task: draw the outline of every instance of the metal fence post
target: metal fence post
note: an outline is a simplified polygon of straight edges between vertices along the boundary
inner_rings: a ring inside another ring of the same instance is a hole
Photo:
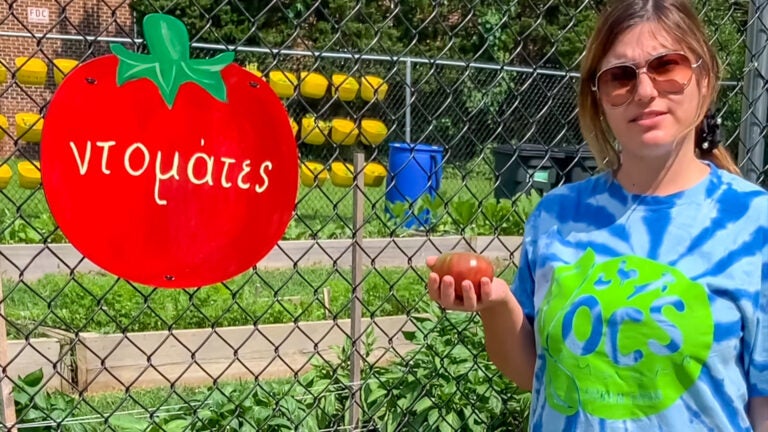
[[[351,328],[352,349],[350,355],[350,383],[351,391],[349,425],[352,431],[360,428],[361,397],[360,395],[362,358],[361,351],[362,325],[363,271],[362,265],[364,252],[362,243],[363,239],[364,207],[365,198],[364,193],[364,177],[365,153],[357,148],[353,153],[354,184],[353,199],[353,225],[352,268]]]
[[[742,122],[740,128],[740,134],[743,145],[739,147],[738,159],[744,175],[748,179],[752,181],[758,180],[765,164],[764,159],[764,141],[763,132],[768,115],[768,96],[766,92],[766,79],[768,75],[768,27],[768,3],[764,0],[751,0],[749,7],[749,17],[746,40],[747,44],[746,63],[746,72],[744,80],[744,88],[745,96],[742,107]]]
[[[15,400],[13,394],[13,383],[7,373],[1,373],[0,378],[2,381],[0,384],[0,391],[2,399],[2,410],[0,413],[4,429],[13,432],[18,430],[16,426],[17,421],[15,407]],[[5,298],[2,281],[0,279],[0,367],[3,371],[7,371],[9,362],[8,341],[6,322],[7,317],[5,313]]]
[[[412,62],[409,58],[406,61],[406,77],[405,100],[405,140],[407,144],[411,144],[411,122],[412,118],[411,109],[412,85]]]

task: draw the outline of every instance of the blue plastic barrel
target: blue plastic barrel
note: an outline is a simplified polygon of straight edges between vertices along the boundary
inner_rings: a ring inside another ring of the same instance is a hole
[[[422,196],[427,194],[434,199],[440,187],[443,168],[443,148],[439,146],[420,144],[390,143],[386,196],[386,200],[389,204],[402,203],[408,204],[408,210],[405,215],[394,215],[391,210],[391,205],[387,205],[387,211],[391,217],[407,216],[404,222],[404,227],[424,229],[430,225],[430,216],[428,208],[422,211],[417,215],[413,213],[417,210],[416,205]]]

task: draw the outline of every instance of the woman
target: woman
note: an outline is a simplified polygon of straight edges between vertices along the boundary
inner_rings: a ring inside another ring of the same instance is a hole
[[[706,112],[716,97],[721,69],[694,10],[686,0],[618,0],[602,13],[583,60],[579,104],[580,125],[592,151],[606,170],[586,180],[562,186],[546,194],[527,222],[517,273],[511,289],[502,279],[482,280],[479,301],[470,282],[463,282],[463,302],[454,298],[454,279],[430,274],[428,284],[429,295],[447,309],[480,312],[490,358],[504,374],[524,389],[532,389],[531,430],[538,431],[602,430],[609,431],[768,431],[768,234],[768,194],[740,177],[731,157],[716,143],[716,124]]]

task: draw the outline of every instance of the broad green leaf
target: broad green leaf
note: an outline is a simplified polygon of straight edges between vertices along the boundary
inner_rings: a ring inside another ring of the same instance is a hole
[[[441,419],[438,424],[438,428],[440,432],[455,432],[458,430],[454,428],[445,420]]]
[[[428,417],[428,422],[431,427],[436,427],[442,420],[439,410],[433,410],[429,412]]]
[[[387,389],[383,387],[377,387],[370,391],[370,392],[367,396],[367,400],[371,403],[377,402],[380,399],[385,397],[387,393]]]
[[[119,414],[109,417],[108,424],[119,432],[125,432],[142,431],[146,429],[148,425],[148,421],[127,415]]]
[[[460,425],[461,421],[456,413],[457,412],[451,411],[445,417],[445,418],[448,423],[453,429],[454,430],[459,430]]]
[[[414,409],[417,415],[422,413],[434,407],[432,400],[426,397],[423,397],[415,404]]]
[[[281,417],[274,417],[267,423],[271,426],[279,427],[279,428],[288,430],[292,430],[295,426],[292,424],[287,420]]]
[[[190,424],[190,420],[186,419],[175,419],[162,426],[162,429],[166,432],[182,432],[187,430]]]
[[[29,388],[34,389],[40,386],[43,380],[44,376],[42,368],[40,368],[30,373],[23,377],[19,377],[19,381]]]

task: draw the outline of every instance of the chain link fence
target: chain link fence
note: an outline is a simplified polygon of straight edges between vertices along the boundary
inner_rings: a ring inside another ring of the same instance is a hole
[[[425,257],[452,249],[477,250],[494,259],[498,276],[512,280],[525,218],[548,189],[590,175],[596,166],[579,132],[575,108],[578,62],[601,1],[404,1],[72,0],[8,2],[0,20],[2,165],[0,172],[0,253],[3,265],[0,356],[5,430],[32,431],[224,431],[324,431],[329,430],[525,431],[530,397],[501,376],[485,355],[482,329],[476,316],[442,312],[429,301],[425,291]],[[79,63],[107,53],[112,42],[143,52],[141,17],[156,11],[178,16],[188,27],[195,57],[210,57],[224,50],[235,50],[237,62],[263,77],[282,98],[294,123],[301,159],[301,186],[295,217],[279,245],[252,271],[224,283],[192,290],[163,290],[134,284],[103,273],[69,246],[47,210],[37,157],[46,106],[65,71]],[[726,70],[718,104],[727,143],[752,181],[763,182],[763,137],[766,114],[765,2],[697,2]]]

